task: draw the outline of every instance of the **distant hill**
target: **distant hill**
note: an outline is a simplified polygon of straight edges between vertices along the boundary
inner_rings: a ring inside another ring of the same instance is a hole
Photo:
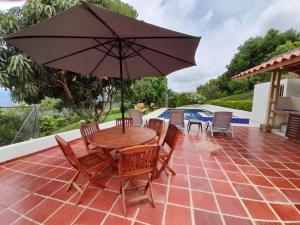
[[[3,106],[1,107],[6,106],[6,107],[9,106],[15,106],[16,104],[11,100],[9,91],[5,91],[5,90],[0,88],[0,107]]]

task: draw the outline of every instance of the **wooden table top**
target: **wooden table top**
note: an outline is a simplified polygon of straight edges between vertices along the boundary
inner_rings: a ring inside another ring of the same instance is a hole
[[[101,130],[100,131],[89,136],[88,139],[91,144],[107,149],[119,149],[147,143],[156,137],[156,135],[155,131],[149,128],[141,127],[126,127],[125,129],[125,133],[122,133],[122,128],[121,126],[119,127],[114,127]]]

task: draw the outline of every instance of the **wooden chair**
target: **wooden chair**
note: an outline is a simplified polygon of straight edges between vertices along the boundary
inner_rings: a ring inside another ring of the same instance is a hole
[[[94,153],[90,153],[84,156],[77,158],[69,143],[67,143],[64,139],[57,135],[56,134],[55,138],[63,153],[72,166],[76,169],[77,172],[70,182],[67,188],[67,192],[68,191],[73,187],[80,193],[78,200],[76,201],[76,205],[80,203],[86,193],[89,186],[97,177],[97,175],[100,175],[99,172],[109,165],[110,165],[108,160],[101,158],[98,154]],[[86,184],[81,187],[80,185],[75,182],[80,174],[89,179],[89,180]],[[105,188],[104,184],[103,186],[102,184],[101,188]]]
[[[147,122],[146,128],[147,127],[154,130],[156,133],[156,138],[146,144],[159,144],[160,142],[161,137],[163,133],[164,121],[160,119],[152,118]]]
[[[133,119],[131,118],[124,118],[125,126],[126,127],[132,127],[133,125]],[[118,118],[117,120],[116,118],[116,126],[122,126],[122,118]]]
[[[133,198],[132,197],[130,202],[140,201],[141,200],[148,199],[152,202],[152,206],[155,207],[153,197],[152,184],[151,186],[152,177],[156,169],[158,158],[159,150],[159,146],[149,145],[142,145],[123,149],[120,153],[119,164],[118,163],[119,169],[119,175],[121,179],[120,192],[122,196],[123,212],[126,217],[126,191],[143,188],[145,189],[145,193],[149,187],[150,193],[149,195],[144,195]],[[147,184],[143,186],[136,186],[129,188],[125,189],[125,181],[132,179],[139,176],[144,176],[142,175],[147,175]]]
[[[168,164],[171,158],[176,146],[177,141],[179,136],[180,130],[175,125],[171,124],[169,124],[166,135],[160,148],[159,160],[158,160],[161,164],[161,168],[158,170],[157,171],[155,175],[155,178],[159,177],[161,173],[163,170],[167,170],[173,174],[174,175],[176,175],[176,173]],[[168,151],[167,149],[168,147]]]
[[[100,131],[100,129],[97,123],[95,122],[91,123],[88,123],[81,125],[80,130],[81,135],[84,142],[84,144],[86,148],[89,152],[95,152],[99,154],[100,156],[105,158],[106,157],[105,154],[102,149],[89,143],[88,136],[89,136],[95,133]]]
[[[293,113],[289,113],[289,115],[287,127],[285,135],[287,137],[290,139],[294,140],[299,142],[300,140],[300,115],[298,114]]]

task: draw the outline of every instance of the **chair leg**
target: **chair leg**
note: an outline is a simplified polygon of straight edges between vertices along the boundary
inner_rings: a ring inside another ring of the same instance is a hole
[[[76,204],[77,206],[80,202],[81,204],[81,202],[87,191],[89,186],[90,186],[90,185],[92,181],[92,179],[88,182],[87,183],[84,187],[77,201],[76,200]]]
[[[125,192],[125,188],[123,184],[123,178],[121,178],[121,194],[122,198],[123,212],[123,213],[126,218],[126,212],[127,214],[126,209],[126,205]]]
[[[70,182],[67,188],[67,192],[72,188],[73,184],[73,183],[78,177],[80,173],[80,171],[77,171],[76,173]]]
[[[163,165],[162,166],[155,175],[155,176],[153,177],[158,178],[163,170],[167,170],[173,174],[171,175],[176,175],[176,172],[169,166],[167,161],[162,159],[163,158],[159,158],[159,162]]]
[[[176,172],[167,164],[166,163],[165,167],[168,171],[172,173],[172,175],[176,175]]]
[[[152,185],[149,173],[147,173],[148,182],[147,187],[149,184],[150,194],[151,200],[153,208],[155,208],[154,199],[153,190],[152,189]]]

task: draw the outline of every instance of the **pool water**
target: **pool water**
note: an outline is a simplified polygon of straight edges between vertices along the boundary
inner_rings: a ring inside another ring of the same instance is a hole
[[[205,109],[181,109],[184,110],[184,116],[185,120],[196,119],[200,120],[204,122],[212,121],[213,117],[213,113]],[[249,124],[249,119],[247,118],[242,118],[235,116],[233,116],[232,121],[232,123],[247,124]],[[168,109],[160,115],[159,114],[159,118],[168,119],[169,119],[170,113],[170,109]]]

